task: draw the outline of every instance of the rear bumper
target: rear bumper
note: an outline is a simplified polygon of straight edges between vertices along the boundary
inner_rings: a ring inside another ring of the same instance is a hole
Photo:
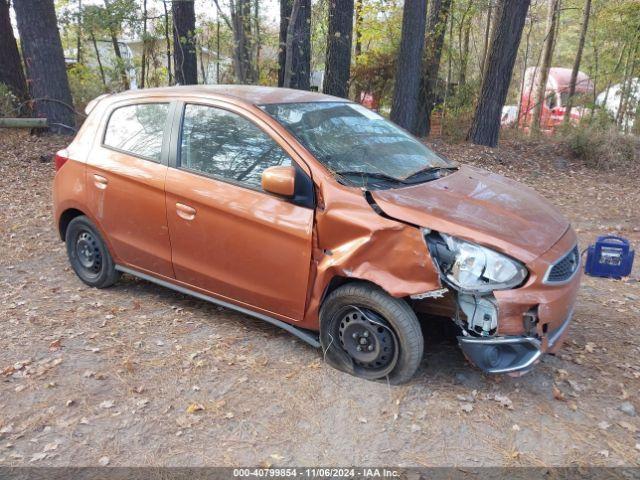
[[[567,330],[572,318],[572,311],[563,322],[554,330],[550,332],[542,338],[527,336],[484,337],[471,337],[459,336],[458,341],[461,348],[468,359],[486,373],[527,373],[543,354],[549,351],[554,351],[561,342]]]

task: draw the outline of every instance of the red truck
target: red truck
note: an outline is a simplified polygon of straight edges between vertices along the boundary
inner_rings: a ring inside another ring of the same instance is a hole
[[[545,91],[545,99],[542,105],[540,130],[547,133],[552,133],[557,126],[562,124],[568,101],[571,75],[571,69],[565,68],[550,68]],[[520,100],[520,111],[519,120],[520,126],[526,130],[531,125],[540,77],[540,70],[536,67],[530,67],[526,70]],[[593,100],[594,86],[590,78],[583,72],[578,72],[571,116],[571,123],[578,123],[580,119],[588,110],[584,105],[586,101]]]

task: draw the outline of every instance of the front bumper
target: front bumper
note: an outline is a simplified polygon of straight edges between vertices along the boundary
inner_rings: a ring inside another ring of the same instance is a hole
[[[537,362],[544,353],[555,353],[561,346],[570,324],[581,280],[581,265],[577,266],[577,273],[567,281],[559,284],[549,284],[544,281],[546,273],[551,265],[573,248],[576,244],[577,238],[573,230],[569,229],[561,239],[546,253],[526,266],[531,274],[526,284],[518,288],[494,292],[498,311],[498,330],[495,337],[474,337],[470,336],[458,337],[459,344],[467,358],[487,373],[499,373],[526,372]],[[536,322],[528,327],[523,320],[533,312]]]
[[[469,360],[486,373],[512,373],[516,372],[525,373],[537,362],[544,353],[552,349],[563,337],[571,321],[572,311],[558,328],[550,332],[543,339],[527,336],[488,337],[490,338],[458,336],[458,342],[465,355]]]

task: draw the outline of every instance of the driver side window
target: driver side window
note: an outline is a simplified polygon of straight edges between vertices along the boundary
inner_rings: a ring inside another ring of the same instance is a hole
[[[185,108],[181,134],[180,157],[180,168],[186,169],[255,189],[261,189],[261,174],[267,168],[273,166],[292,166],[292,160],[273,139],[249,120],[237,114],[220,108],[202,105],[187,104]]]

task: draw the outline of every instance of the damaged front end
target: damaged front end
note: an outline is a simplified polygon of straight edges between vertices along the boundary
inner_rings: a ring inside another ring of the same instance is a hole
[[[453,292],[455,299],[455,314],[453,319],[462,331],[462,335],[458,336],[458,342],[466,357],[486,373],[525,373],[539,358],[543,352],[540,339],[535,336],[535,312],[529,312],[531,328],[522,336],[502,336],[498,335],[499,305],[493,292],[500,290],[514,289],[524,284],[529,276],[528,270],[521,262],[490,249],[458,238],[423,229],[424,236],[443,283]]]

